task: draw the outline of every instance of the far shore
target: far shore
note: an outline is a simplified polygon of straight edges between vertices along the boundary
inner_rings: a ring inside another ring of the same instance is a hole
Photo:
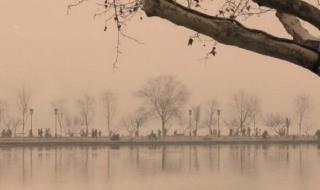
[[[215,137],[207,136],[198,136],[194,137],[184,136],[177,136],[159,137],[156,139],[152,139],[148,137],[126,137],[122,136],[119,140],[112,140],[108,137],[44,137],[20,137],[4,138],[0,138],[0,146],[9,145],[23,146],[30,145],[97,145],[117,146],[126,145],[124,146],[133,145],[172,145],[197,144],[201,145],[218,144],[320,144],[320,140],[315,136],[304,136],[298,137],[294,136],[282,137],[275,137],[275,136],[264,138],[260,137],[228,136]]]

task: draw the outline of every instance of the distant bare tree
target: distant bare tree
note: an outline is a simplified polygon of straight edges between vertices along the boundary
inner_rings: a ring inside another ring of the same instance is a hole
[[[55,100],[51,102],[52,109],[55,110],[56,108],[57,112],[57,121],[60,128],[60,130],[61,136],[63,134],[64,120],[65,122],[64,118],[66,115],[67,110],[66,105],[66,100],[62,99],[57,99],[59,100]]]
[[[128,133],[131,138],[134,134],[136,130],[136,127],[134,121],[129,117],[125,118],[123,118],[122,121],[121,125],[122,123],[122,125]]]
[[[25,88],[25,86],[22,86],[20,90],[19,88],[17,99],[17,102],[18,108],[21,114],[22,132],[23,137],[24,135],[25,129],[25,125],[28,117],[29,103],[30,105],[31,95],[30,91]]]
[[[233,114],[229,122],[234,123],[231,125],[236,125],[241,129],[248,126],[259,109],[259,101],[257,97],[248,93],[245,91],[241,90],[234,94],[230,103],[231,111],[232,109]]]
[[[7,102],[3,100],[0,100],[0,125],[3,125],[5,121],[7,114],[8,109]]]
[[[200,121],[201,113],[201,107],[202,106],[198,105],[192,108],[193,117],[194,125],[195,128],[194,131],[194,136],[198,135],[197,134]]]
[[[285,136],[286,132],[286,120],[284,116],[278,113],[271,113],[267,115],[266,114],[265,120],[264,122],[267,127],[274,131],[277,135],[281,136]]]
[[[147,122],[149,115],[149,113],[144,107],[140,107],[139,109],[132,114],[126,118],[123,119],[122,123],[124,127],[125,127],[131,137],[134,133],[137,136],[141,135],[140,134],[140,128]]]
[[[109,137],[111,134],[111,124],[114,118],[116,111],[116,99],[114,93],[110,91],[107,91],[103,93],[101,98],[102,102],[103,109],[103,113],[106,120],[107,128]]]
[[[65,126],[67,135],[72,136],[73,136],[78,132],[81,125],[81,119],[79,117],[75,117],[65,116],[64,119]]]
[[[165,136],[167,130],[166,126],[169,121],[180,116],[181,107],[182,108],[186,102],[188,98],[188,93],[185,86],[173,76],[161,76],[150,79],[138,92],[138,96],[142,98],[146,103],[149,107],[150,112],[155,114],[159,117],[161,121],[162,131],[162,135]]]
[[[89,126],[92,120],[93,120],[95,108],[95,102],[94,98],[93,98],[87,94],[84,94],[82,97],[77,100],[78,108],[79,108],[79,112],[81,120],[81,121],[86,128],[85,134],[88,135],[89,130]]]
[[[252,115],[250,119],[251,119],[252,123],[253,129],[256,129],[257,123],[258,120],[261,114],[261,112],[260,99],[258,97],[254,96],[253,97],[253,104],[252,102],[253,106]]]
[[[208,127],[209,131],[209,135],[212,135],[213,133],[213,128],[217,122],[217,119],[215,117],[216,112],[218,109],[218,102],[215,100],[213,99],[208,101],[205,108],[204,125]]]
[[[8,129],[12,130],[13,131],[13,135],[16,136],[16,133],[17,129],[19,126],[21,122],[20,118],[11,116],[7,116],[3,122],[5,127]]]
[[[299,135],[301,135],[302,129],[304,126],[305,121],[307,116],[311,113],[312,109],[312,100],[310,96],[308,95],[300,95],[296,97],[294,101],[295,112],[298,118],[298,125]]]

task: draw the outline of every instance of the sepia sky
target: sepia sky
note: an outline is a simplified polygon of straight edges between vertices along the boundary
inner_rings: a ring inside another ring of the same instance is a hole
[[[94,19],[93,15],[97,10],[93,3],[86,3],[79,7],[74,8],[67,15],[67,6],[70,0],[34,0],[22,1],[0,0],[0,73],[1,99],[7,99],[14,111],[16,92],[23,84],[32,90],[32,105],[35,109],[35,127],[52,125],[50,102],[55,99],[60,98],[68,99],[70,108],[75,106],[72,101],[80,96],[84,91],[98,98],[100,93],[108,89],[113,90],[118,98],[119,109],[117,114],[124,115],[134,110],[139,101],[131,95],[150,77],[166,74],[172,74],[185,83],[192,95],[188,105],[203,104],[209,99],[213,97],[217,98],[223,106],[223,110],[227,110],[227,103],[232,93],[240,89],[245,89],[258,95],[262,101],[263,111],[267,112],[274,111],[291,115],[293,98],[297,95],[303,93],[309,94],[314,98],[315,106],[319,105],[320,100],[320,79],[308,71],[287,62],[221,44],[217,44],[217,55],[206,62],[203,59],[211,47],[211,42],[204,47],[196,41],[192,47],[187,46],[188,37],[195,33],[158,18],[145,18],[141,22],[138,17],[127,25],[128,34],[143,42],[143,46],[124,38],[121,42],[121,54],[118,68],[115,72],[111,66],[115,58],[116,33],[110,26],[108,31],[104,32],[103,18]],[[265,16],[257,17],[244,21],[239,20],[249,26],[254,26],[280,36],[289,37],[272,13]],[[319,106],[315,110],[315,118],[320,110]],[[97,116],[96,126],[98,124],[101,117]]]

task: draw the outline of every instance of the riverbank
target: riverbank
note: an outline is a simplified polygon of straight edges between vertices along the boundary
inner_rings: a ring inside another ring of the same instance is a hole
[[[231,137],[227,136],[219,137],[199,136],[195,137],[181,136],[174,136],[170,137],[162,137],[155,139],[151,139],[147,137],[121,137],[120,140],[112,140],[108,137],[99,137],[95,138],[89,137],[53,137],[49,138],[31,137],[0,138],[0,145],[16,145],[20,146],[29,145],[118,145],[116,146],[125,145],[156,145],[195,144],[204,144],[202,145],[211,144],[316,144],[320,143],[320,141],[314,136],[292,137],[268,137],[265,139],[261,137]]]

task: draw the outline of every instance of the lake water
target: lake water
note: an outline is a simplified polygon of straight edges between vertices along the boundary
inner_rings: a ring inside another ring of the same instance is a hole
[[[42,189],[49,190],[57,189],[67,190],[98,189],[108,190],[112,189],[163,190],[177,189],[186,190],[210,189],[229,190],[235,189],[252,190],[268,190],[272,189],[291,190],[318,190],[320,186],[320,148],[316,145],[230,145],[188,146],[140,146],[111,148],[107,146],[68,146],[36,147],[0,147],[0,190],[38,190]]]

